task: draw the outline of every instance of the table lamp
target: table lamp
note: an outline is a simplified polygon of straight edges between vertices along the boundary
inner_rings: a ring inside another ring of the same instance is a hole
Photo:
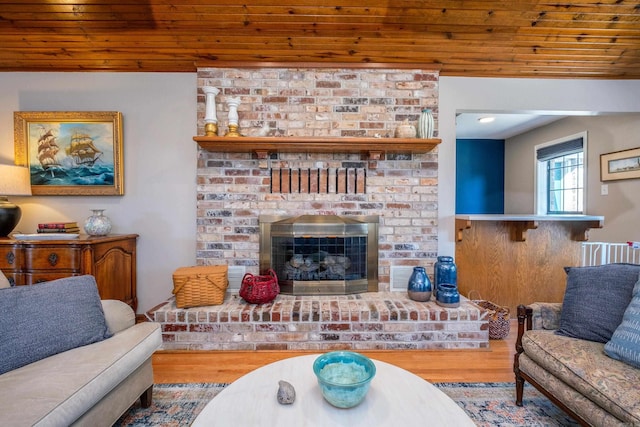
[[[28,167],[0,164],[0,237],[6,237],[11,233],[18,223],[21,217],[21,210],[19,206],[8,201],[7,196],[13,195],[20,196],[31,195],[30,174]]]

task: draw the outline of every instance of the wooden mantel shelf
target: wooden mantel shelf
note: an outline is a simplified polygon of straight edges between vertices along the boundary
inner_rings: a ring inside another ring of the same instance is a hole
[[[344,153],[368,153],[369,158],[375,160],[380,158],[382,153],[391,152],[429,152],[442,141],[438,139],[400,138],[378,138],[330,137],[223,137],[195,136],[193,138],[201,148],[211,151],[234,152],[255,152],[259,158],[263,159],[268,157],[270,153],[285,152],[321,152]]]
[[[533,230],[538,228],[538,222],[545,221],[570,222],[572,227],[571,238],[576,241],[588,241],[588,230],[592,228],[602,228],[604,225],[604,216],[574,215],[537,215],[515,214],[478,214],[476,215],[456,215],[455,219],[456,227],[456,241],[462,241],[464,230],[470,228],[473,221],[500,221],[510,224],[510,237],[512,241],[522,242],[526,241],[526,230]]]

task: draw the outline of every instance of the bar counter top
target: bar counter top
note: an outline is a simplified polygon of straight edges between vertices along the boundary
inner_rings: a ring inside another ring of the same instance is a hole
[[[471,214],[467,215],[455,215],[456,233],[456,239],[459,243],[463,237],[463,230],[471,228],[472,222],[486,222],[495,221],[508,223],[512,225],[510,235],[512,240],[521,242],[526,239],[526,231],[537,229],[539,222],[553,222],[572,223],[573,227],[571,239],[578,241],[584,241],[588,240],[588,229],[595,228],[602,228],[604,225],[604,216],[580,215],[546,215],[524,214]]]
[[[458,219],[474,221],[600,221],[604,222],[604,216],[580,215],[546,215],[524,214],[469,214],[467,215],[456,215],[455,218]]]

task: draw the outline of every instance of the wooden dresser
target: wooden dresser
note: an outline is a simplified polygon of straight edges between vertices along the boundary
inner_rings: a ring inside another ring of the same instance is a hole
[[[0,238],[0,270],[16,285],[30,285],[65,277],[88,274],[95,276],[101,298],[120,300],[128,304],[135,310],[137,305],[136,290],[136,246],[137,234],[95,236],[81,235],[78,239],[64,240],[17,240],[9,238]]]

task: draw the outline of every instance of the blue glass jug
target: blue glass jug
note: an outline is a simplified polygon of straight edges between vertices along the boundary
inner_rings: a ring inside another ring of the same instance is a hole
[[[450,284],[457,288],[457,267],[452,256],[439,256],[436,263],[434,265],[434,294],[437,299],[438,285],[445,283]]]

